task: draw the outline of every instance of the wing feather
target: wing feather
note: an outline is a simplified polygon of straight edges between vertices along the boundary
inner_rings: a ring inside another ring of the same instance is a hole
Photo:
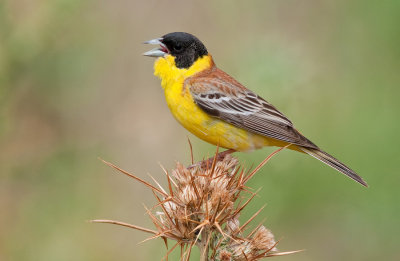
[[[200,77],[194,77],[185,83],[186,87],[191,93],[195,102],[199,107],[212,116],[220,119],[240,128],[245,129],[254,133],[308,148],[319,148],[298,132],[293,126],[292,122],[272,105],[256,94],[247,89],[231,77],[219,69],[216,69],[211,72],[214,75],[207,75]]]

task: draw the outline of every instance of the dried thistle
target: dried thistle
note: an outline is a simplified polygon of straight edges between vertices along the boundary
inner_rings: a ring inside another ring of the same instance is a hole
[[[257,260],[267,257],[290,254],[299,251],[285,252],[278,252],[276,247],[277,243],[272,233],[261,224],[250,232],[246,232],[248,225],[262,210],[257,211],[251,218],[241,226],[238,217],[255,195],[246,184],[255,174],[271,157],[282,149],[281,148],[270,155],[252,171],[247,171],[239,164],[238,160],[229,154],[225,155],[218,154],[211,160],[203,161],[188,168],[179,163],[171,173],[163,168],[167,179],[168,189],[163,188],[156,180],[152,178],[156,186],[149,183],[134,175],[127,172],[108,162],[103,161],[108,165],[133,178],[151,189],[157,201],[156,205],[150,209],[146,208],[147,213],[157,230],[152,230],[121,222],[109,220],[93,220],[92,222],[117,224],[152,234],[152,236],[144,241],[162,237],[168,249],[167,239],[176,241],[175,245],[167,252],[166,257],[177,247],[181,247],[181,260],[189,260],[192,248],[195,244],[200,250],[200,260],[226,261],[230,260],[234,261]],[[247,200],[243,200],[242,192],[247,192],[250,196]]]

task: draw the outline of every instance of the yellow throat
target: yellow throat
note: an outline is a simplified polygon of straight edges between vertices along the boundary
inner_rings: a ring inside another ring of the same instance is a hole
[[[183,68],[177,68],[175,64],[175,58],[169,54],[165,56],[157,59],[154,65],[154,75],[161,79],[161,84],[164,89],[176,82],[181,82],[183,85],[183,81],[187,78],[210,67],[212,63],[212,58],[210,55],[206,55],[194,62],[192,66],[187,69]]]

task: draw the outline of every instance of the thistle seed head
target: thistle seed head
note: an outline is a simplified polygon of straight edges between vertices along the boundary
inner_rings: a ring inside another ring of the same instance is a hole
[[[107,162],[106,163],[145,185],[151,189],[157,201],[156,205],[146,210],[156,229],[152,230],[120,222],[107,220],[98,220],[94,222],[111,223],[130,227],[153,234],[149,239],[162,238],[166,243],[168,238],[177,242],[174,247],[181,246],[182,250],[181,260],[188,260],[193,246],[198,246],[202,252],[205,260],[225,261],[232,260],[258,260],[269,256],[288,254],[292,252],[278,253],[276,247],[277,243],[272,233],[261,224],[250,232],[246,232],[248,224],[262,211],[257,212],[248,220],[240,226],[239,215],[255,195],[246,185],[249,179],[269,160],[270,156],[252,171],[245,171],[237,159],[228,154],[222,158],[216,156],[212,164],[205,164],[200,163],[188,168],[177,162],[176,168],[172,170],[170,175],[168,171],[164,170],[168,184],[164,188],[155,180],[156,186]],[[251,196],[246,199],[244,193]]]

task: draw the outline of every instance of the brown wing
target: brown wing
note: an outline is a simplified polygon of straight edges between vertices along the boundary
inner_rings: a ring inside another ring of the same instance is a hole
[[[292,122],[280,112],[275,107],[259,96],[247,89],[234,79],[224,72],[215,67],[214,68],[186,80],[185,87],[190,90],[195,103],[203,110],[210,115],[220,119],[240,128],[245,129],[251,132],[272,138],[308,148],[319,148],[298,132],[293,126]]]

